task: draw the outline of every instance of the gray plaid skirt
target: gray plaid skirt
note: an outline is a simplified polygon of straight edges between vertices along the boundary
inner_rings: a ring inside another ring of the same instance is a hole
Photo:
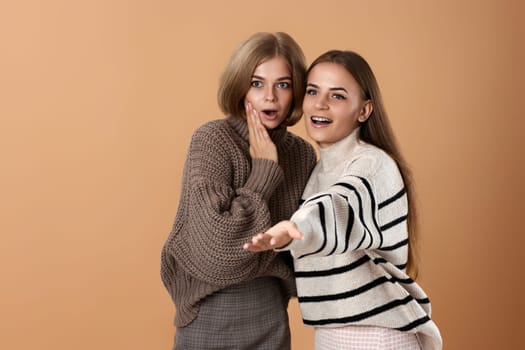
[[[177,328],[173,350],[290,350],[290,334],[287,309],[288,300],[283,296],[278,278],[264,277],[225,288],[205,298],[201,303],[197,318],[188,325],[184,327]]]

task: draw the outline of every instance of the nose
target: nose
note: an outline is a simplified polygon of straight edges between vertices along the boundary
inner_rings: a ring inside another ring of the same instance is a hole
[[[274,102],[276,99],[276,95],[273,87],[269,86],[268,86],[265,92],[265,100],[270,102]]]
[[[321,96],[317,96],[316,100],[315,101],[315,108],[319,109],[320,110],[324,110],[328,108],[328,104],[325,97]]]

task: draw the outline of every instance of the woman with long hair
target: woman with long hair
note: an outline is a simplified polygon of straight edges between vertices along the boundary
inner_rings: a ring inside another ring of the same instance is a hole
[[[303,194],[303,204],[289,220],[282,221],[263,233],[254,236],[243,248],[256,252],[272,249],[279,251],[290,251],[294,260],[298,296],[304,324],[315,327],[315,348],[321,350],[413,349],[432,350],[442,349],[442,340],[438,329],[430,317],[430,302],[423,290],[415,281],[417,273],[417,232],[413,193],[413,185],[408,167],[399,150],[383,104],[378,84],[369,64],[356,52],[332,50],[323,54],[312,63],[308,71],[307,84],[303,107],[307,133],[319,147],[320,159],[310,178]]]

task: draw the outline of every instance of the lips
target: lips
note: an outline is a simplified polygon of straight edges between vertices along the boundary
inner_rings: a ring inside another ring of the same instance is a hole
[[[324,125],[331,124],[332,122],[332,120],[325,117],[319,116],[313,116],[309,119],[311,120],[313,124],[320,125]]]
[[[261,112],[265,118],[269,120],[273,120],[277,118],[278,116],[278,111],[273,109],[264,109],[266,110],[261,110]]]
[[[274,110],[266,109],[261,111],[266,115],[271,117],[275,117],[277,114],[277,110]]]

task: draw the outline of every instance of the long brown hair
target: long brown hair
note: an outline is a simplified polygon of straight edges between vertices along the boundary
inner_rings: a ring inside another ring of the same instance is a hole
[[[381,97],[379,86],[371,68],[364,58],[358,54],[352,51],[330,50],[317,58],[309,67],[308,74],[316,64],[327,62],[338,64],[344,67],[354,78],[361,88],[364,100],[372,100],[373,110],[368,119],[364,122],[360,123],[360,139],[366,142],[374,145],[380,148],[390,155],[396,161],[405,185],[408,203],[408,217],[407,221],[408,229],[408,256],[406,269],[408,274],[412,279],[417,279],[418,271],[417,265],[418,261],[418,228],[413,179],[408,165],[402,155],[398,145]]]
[[[218,92],[218,104],[224,114],[244,119],[245,117],[244,99],[250,87],[253,73],[258,65],[272,58],[280,56],[286,60],[291,73],[292,81],[293,100],[288,116],[283,122],[283,126],[291,126],[297,123],[302,116],[302,103],[304,95],[306,78],[306,61],[303,51],[294,39],[286,33],[282,32],[271,33],[265,32],[260,32],[254,34],[241,44],[233,54],[221,77]]]

